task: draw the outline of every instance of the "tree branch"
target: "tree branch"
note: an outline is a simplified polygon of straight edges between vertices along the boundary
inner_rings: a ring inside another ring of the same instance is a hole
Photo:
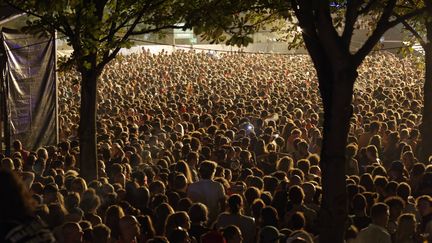
[[[354,29],[354,26],[356,22],[359,15],[359,11],[358,9],[360,5],[365,1],[361,0],[355,0],[353,1],[348,1],[347,4],[347,8],[345,14],[345,24],[343,32],[341,37],[344,44],[349,48]]]
[[[108,41],[112,40],[116,33],[121,29],[127,26],[127,23],[132,19],[133,19],[134,14],[130,14],[129,16],[125,18],[125,20],[120,23],[117,27],[112,27],[116,25],[116,22],[114,18],[112,21],[113,24],[112,25],[109,34],[101,39],[100,40],[101,42],[105,41],[109,40]],[[145,11],[146,11],[149,6],[149,2],[146,2],[148,3],[144,6],[142,8],[137,14],[140,12]],[[117,7],[118,1],[117,3],[116,1],[116,9]],[[141,23],[139,20],[138,24]],[[141,17],[143,15],[142,13]]]
[[[185,26],[169,25],[163,25],[165,26],[161,26],[153,28],[143,29],[138,31],[134,31],[129,35],[140,35],[145,34],[158,32],[158,31],[166,29],[181,29],[185,28]]]
[[[427,43],[426,42],[422,36],[420,35],[418,31],[414,29],[414,27],[409,24],[406,20],[401,21],[401,22],[407,30],[413,34],[414,36],[419,42],[422,47],[425,48]]]
[[[320,40],[326,51],[332,52],[332,56],[328,55],[336,62],[344,60],[347,58],[346,53],[349,53],[349,45],[344,45],[341,40],[342,40],[335,28],[332,19],[330,9],[330,4],[329,0],[320,0],[318,4],[318,8],[316,11],[317,19],[315,20],[317,29],[318,36]]]
[[[377,26],[372,34],[354,56],[355,62],[357,66],[360,65],[363,60],[366,56],[374,47],[381,37],[388,29],[392,28],[403,21],[405,21],[425,11],[425,8],[417,9],[411,12],[401,16],[392,21],[387,20],[392,15],[393,9],[387,6],[384,11],[383,14],[378,22]]]
[[[421,9],[416,9],[411,12],[408,13],[404,15],[398,16],[396,16],[396,19],[391,21],[388,23],[391,27],[390,28],[395,26],[403,21],[407,21],[407,20],[416,16],[423,13],[425,10],[426,12],[426,8],[419,8]]]
[[[387,4],[384,8],[381,16],[373,32],[372,33],[363,45],[354,55],[354,60],[353,60],[355,65],[358,66],[361,64],[364,59],[370,52],[378,42],[382,36],[388,29],[392,27],[389,23],[389,19],[392,14],[394,8],[396,4],[396,0],[389,0]]]
[[[133,32],[135,28],[143,16],[147,9],[146,7],[143,7],[139,13],[137,15],[134,21],[128,30],[118,43],[118,46],[113,50],[111,54],[105,55],[107,54],[104,55],[102,60],[98,65],[97,63],[96,69],[101,70],[102,70],[105,65],[113,59],[114,59],[116,55],[117,55],[121,48],[120,44],[126,41]],[[109,53],[109,49],[105,52]]]
[[[313,53],[323,53],[323,48],[320,43],[318,35],[316,31],[316,28],[314,20],[315,18],[311,0],[291,0],[292,6],[299,23],[300,28],[301,26],[303,39],[305,43],[306,47],[309,52],[311,57],[314,64],[317,68],[321,67],[321,60]]]
[[[56,30],[61,33],[65,35],[67,35],[63,29],[62,30],[61,26],[54,25],[54,23],[53,22],[45,21],[45,19],[43,16],[29,10],[26,10],[19,7],[15,5],[9,1],[8,0],[4,0],[6,4],[7,4],[11,7],[19,11],[35,17],[39,18],[41,22],[49,26],[51,26],[51,28]]]
[[[110,26],[108,33],[108,35],[100,40],[102,42],[106,40],[111,41],[114,36],[116,32],[115,30],[116,28],[117,23],[113,19]],[[118,0],[116,0],[114,9],[114,13],[111,15],[115,15],[118,14],[118,4],[119,6]]]
[[[362,15],[369,12],[373,6],[373,5],[377,3],[377,0],[370,0],[366,5],[366,6],[360,9],[359,8],[358,14],[361,15]]]

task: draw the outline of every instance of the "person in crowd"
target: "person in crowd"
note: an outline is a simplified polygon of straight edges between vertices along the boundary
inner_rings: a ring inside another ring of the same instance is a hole
[[[305,55],[270,55],[238,53],[220,53],[213,55],[197,51],[152,52],[140,49],[137,53],[118,57],[108,64],[101,74],[98,89],[97,138],[99,178],[89,182],[83,178],[80,169],[79,130],[80,77],[75,69],[59,72],[59,144],[31,149],[18,140],[14,142],[11,156],[0,155],[0,242],[37,242],[36,237],[41,237],[43,242],[176,242],[278,242],[311,242],[320,235],[317,217],[322,200],[320,154],[323,138],[323,113],[316,73],[309,57]],[[348,201],[351,226],[347,225],[346,240],[350,242],[388,242],[391,232],[394,242],[431,241],[432,169],[431,160],[422,156],[420,129],[423,73],[410,57],[402,58],[387,52],[378,52],[368,56],[359,69],[352,102],[353,112],[347,142],[346,166]],[[419,221],[417,230],[411,227]]]
[[[29,192],[17,174],[10,170],[0,169],[0,197],[2,198],[0,201],[0,238],[5,242],[17,242],[22,243],[31,241],[40,242],[55,242],[54,236],[43,221],[38,217],[36,216],[35,203]]]
[[[93,242],[96,243],[109,243],[111,239],[110,237],[111,231],[106,225],[102,224],[99,224],[93,227],[93,234],[94,238]]]
[[[403,214],[399,216],[397,225],[397,229],[394,238],[394,242],[397,243],[413,243],[421,241],[416,233],[416,226],[417,228],[416,222],[415,215],[411,214]]]
[[[358,193],[353,197],[352,202],[352,213],[350,217],[352,221],[352,224],[359,230],[361,230],[367,227],[371,222],[371,218],[367,215],[366,210],[367,203],[364,195],[360,193]]]
[[[243,237],[240,228],[234,225],[230,225],[224,228],[223,229],[223,236],[225,239],[227,243],[242,243],[243,241]]]
[[[259,243],[276,243],[280,242],[281,239],[285,237],[284,235],[280,233],[278,229],[272,226],[266,226],[262,228],[259,233]]]
[[[209,210],[209,221],[213,222],[224,207],[225,203],[225,191],[224,187],[220,183],[213,180],[216,170],[217,165],[215,162],[206,160],[201,163],[199,169],[201,180],[197,182],[191,184],[188,188],[187,195],[192,201],[196,202],[200,202],[207,206]]]
[[[171,236],[171,232],[180,227],[181,228],[185,230],[189,231],[191,227],[191,224],[190,219],[187,213],[183,211],[179,211],[172,214],[168,216],[168,217],[165,224],[165,235],[169,236],[170,234]]]
[[[377,203],[372,206],[371,211],[371,217],[372,221],[370,225],[359,232],[357,240],[360,243],[391,243],[391,237],[390,233],[386,229],[389,219],[389,208],[386,204],[382,203]]]
[[[190,217],[191,222],[191,226],[189,231],[189,235],[197,240],[201,238],[202,235],[210,231],[210,230],[211,229],[206,226],[208,219],[208,212],[207,208],[204,204],[200,203],[194,203],[190,208],[188,212],[188,214]]]
[[[428,195],[424,195],[417,198],[417,207],[421,217],[420,226],[420,233],[424,235],[426,239],[431,240],[432,240],[432,197]]]
[[[119,242],[122,243],[138,243],[138,241],[140,233],[140,225],[136,218],[134,216],[130,215],[126,215],[120,219],[119,224],[120,234],[120,238]]]
[[[220,214],[216,222],[216,226],[219,228],[223,228],[232,225],[239,227],[244,237],[244,243],[251,243],[255,241],[255,234],[256,230],[255,225],[255,219],[251,217],[243,215],[243,201],[242,197],[238,194],[234,194],[229,197],[227,201],[228,207],[228,211],[224,213]]]
[[[83,242],[83,235],[84,233],[80,225],[81,224],[70,222],[66,223],[62,226],[62,232],[61,236],[63,240],[64,243],[79,243]]]

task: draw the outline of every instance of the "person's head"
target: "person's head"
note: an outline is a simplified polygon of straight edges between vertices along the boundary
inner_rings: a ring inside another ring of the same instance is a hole
[[[214,173],[215,175],[217,164],[214,162],[209,160],[205,160],[207,161],[204,161],[200,164],[199,171],[201,178],[206,179],[213,179]]]
[[[81,195],[83,192],[87,190],[87,186],[86,181],[82,178],[79,177],[74,179],[71,185],[71,190],[75,192],[76,192]]]
[[[6,170],[14,171],[15,169],[15,167],[12,159],[7,157],[2,159],[1,160],[1,166],[0,168]]]
[[[289,200],[294,204],[296,204],[297,205],[302,203],[304,199],[305,196],[303,190],[300,186],[293,186],[289,189],[288,196]]]
[[[2,198],[0,201],[0,219],[5,221],[9,221],[23,219],[29,216],[33,215],[33,212],[35,204],[28,190],[23,183],[19,177],[13,172],[9,170],[0,170],[0,198]]]
[[[373,134],[375,134],[379,132],[381,125],[379,121],[374,121],[370,124],[369,129],[369,131]]]
[[[36,175],[41,176],[42,176],[45,170],[46,165],[46,161],[41,158],[37,158],[34,162],[33,166],[32,167],[33,173],[34,171]]]
[[[43,190],[43,202],[48,205],[51,203],[54,203],[58,201],[58,194],[57,196],[58,190],[57,185],[56,185],[52,183],[45,186]]]
[[[100,205],[101,204],[99,196],[96,194],[95,190],[91,188],[91,189],[86,190],[82,195],[80,204],[80,208],[85,212],[83,213],[95,213],[98,208]]]
[[[360,193],[356,193],[358,194],[354,195],[352,202],[352,206],[354,213],[365,213],[366,208],[367,204],[367,203],[366,199],[364,195]]]
[[[151,182],[149,186],[149,190],[151,195],[161,194],[165,194],[166,188],[165,189],[165,185],[162,181],[158,180],[154,180],[156,181]]]
[[[254,200],[261,197],[260,196],[261,193],[259,189],[255,187],[248,187],[245,192],[244,194],[246,201],[248,205],[251,205]]]
[[[121,218],[125,216],[123,209],[119,206],[117,205],[113,205],[109,207],[108,208],[105,213],[104,223],[111,229],[111,237],[115,239],[118,239],[120,235],[119,222]]]
[[[81,227],[78,223],[70,222],[66,222],[62,227],[62,233],[63,239],[65,243],[77,243],[82,242],[83,238],[83,231]]]
[[[371,160],[377,160],[375,159],[379,158],[378,150],[376,146],[374,145],[370,145],[366,147],[366,154],[370,161]],[[374,162],[376,161],[371,161]]]
[[[37,153],[37,154],[38,159],[41,159],[46,162],[46,161],[48,158],[48,151],[44,148],[39,148],[36,153]]]
[[[274,207],[270,206],[265,206],[267,207],[262,208],[261,213],[261,219],[260,217],[261,226],[266,226],[268,225],[273,226],[277,226],[279,221],[279,216],[277,211]]]
[[[186,190],[188,183],[187,178],[182,174],[177,174],[174,179],[174,188],[177,192],[178,191]]]
[[[15,140],[13,143],[14,152],[15,151],[21,151],[22,149],[22,144],[20,140]]]
[[[140,235],[140,225],[136,218],[134,216],[130,215],[126,215],[120,219],[119,224],[120,234],[120,238],[125,242],[130,242]]]
[[[99,224],[93,227],[93,242],[96,243],[108,243],[110,239],[111,230],[105,225],[103,224]]]
[[[180,227],[173,229],[168,236],[168,239],[170,243],[186,243],[191,242],[191,240],[187,230]]]
[[[408,214],[403,214],[399,216],[397,222],[396,241],[400,241],[408,239],[414,235],[415,235],[416,229],[416,221],[415,216],[414,214],[406,213]]]
[[[166,219],[165,230],[166,236],[170,237],[169,236],[173,230],[174,230],[179,227],[184,228],[182,229],[189,230],[191,226],[191,224],[190,219],[187,213],[183,211],[178,211],[180,212],[176,212],[168,216],[167,221]]]
[[[393,196],[386,199],[385,202],[389,207],[390,219],[393,220],[397,220],[398,217],[402,214],[403,210],[405,207],[405,203],[402,198],[395,196]]]
[[[186,178],[188,183],[192,183],[192,174],[189,166],[186,162],[182,161],[179,161],[176,165],[176,171],[183,173],[183,174]]]
[[[347,145],[346,150],[346,157],[348,158],[352,158],[356,156],[357,155],[358,147],[355,143],[350,143],[352,144]]]
[[[303,213],[299,211],[298,211],[294,213],[291,218],[291,229],[294,230],[301,230],[305,227],[306,223],[306,221],[305,217]]]
[[[297,168],[298,168],[306,175],[310,174],[309,173],[310,168],[310,164],[309,160],[305,159],[301,159],[297,161]]]
[[[411,188],[409,184],[404,182],[403,182],[399,184],[396,191],[397,196],[401,197],[404,201],[407,201],[409,196],[411,196]]]
[[[239,227],[235,226],[236,225],[229,225],[222,230],[223,234],[223,236],[225,239],[227,243],[240,243],[243,241],[243,237]]]
[[[302,154],[308,154],[309,147],[308,143],[304,140],[301,140],[297,145],[298,151]]]
[[[371,214],[372,222],[377,225],[384,227],[386,227],[389,219],[389,207],[384,203],[376,203],[372,206],[371,210]]]
[[[66,210],[70,211],[74,208],[77,208],[79,206],[80,202],[80,195],[78,193],[74,192],[69,192],[64,198],[64,202]]]
[[[402,162],[407,170],[410,171],[412,171],[411,170],[416,162],[417,162],[413,152],[411,151],[407,151],[403,153],[401,157]]]
[[[261,229],[259,233],[259,243],[278,243],[280,239],[284,237],[284,235],[280,234],[278,229],[276,227],[272,226],[266,226],[262,228]]]
[[[135,205],[133,206],[140,208],[140,209],[148,207],[149,202],[150,198],[150,194],[149,190],[145,187],[138,187],[136,191]]]
[[[207,206],[201,203],[194,203],[190,208],[188,213],[190,217],[191,222],[197,224],[206,223],[208,219],[208,211]]]
[[[58,203],[50,203],[52,204],[48,205],[49,212],[46,222],[50,228],[54,228],[58,226],[63,224],[65,222],[66,210],[63,205],[64,204]]]
[[[425,216],[431,213],[432,213],[432,197],[428,195],[424,195],[417,198],[417,208],[421,216]]]
[[[238,194],[234,194],[230,196],[227,201],[230,213],[234,214],[238,214],[242,212],[241,211],[243,207],[243,201],[242,197]]]

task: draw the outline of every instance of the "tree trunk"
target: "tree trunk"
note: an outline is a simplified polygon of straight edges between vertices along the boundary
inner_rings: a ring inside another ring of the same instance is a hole
[[[79,128],[80,152],[80,175],[88,182],[89,182],[98,178],[97,156],[96,125],[97,101],[97,83],[98,75],[96,71],[88,71],[82,72],[81,93],[80,121]]]
[[[324,110],[323,139],[321,157],[322,183],[323,193],[319,215],[320,229],[320,242],[325,243],[340,243],[344,242],[344,237],[347,224],[347,199],[345,175],[345,151],[352,112],[352,108],[351,104],[352,100],[354,82],[357,77],[356,67],[349,67],[347,68],[335,68],[333,73],[326,71],[319,77],[320,89]]]
[[[421,147],[422,151],[421,155],[421,159],[423,163],[427,163],[429,158],[432,154],[432,21],[426,21],[427,39],[427,43],[423,46],[425,53],[425,77],[424,86],[423,90],[424,94],[423,100],[424,102],[423,106],[422,123],[420,127],[421,137],[422,138]]]

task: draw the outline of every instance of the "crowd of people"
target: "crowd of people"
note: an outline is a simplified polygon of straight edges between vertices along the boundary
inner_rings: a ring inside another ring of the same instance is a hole
[[[194,242],[264,243],[271,242],[318,242],[320,231],[318,216],[322,189],[319,166],[322,136],[322,111],[316,74],[308,56],[228,53],[222,54],[197,53],[192,51],[153,54],[144,52],[120,57],[109,64],[101,76],[98,89],[97,137],[98,145],[98,180],[85,181],[80,175],[79,147],[78,134],[80,80],[76,70],[60,74],[59,117],[61,142],[56,146],[49,146],[28,152],[18,140],[13,143],[14,151],[11,158],[5,157],[1,160],[0,181],[0,237],[6,242],[85,242],[89,243]],[[349,211],[346,228],[346,242],[362,243],[387,242],[405,243],[431,241],[432,233],[432,164],[419,158],[419,127],[421,115],[423,72],[409,58],[403,59],[385,51],[369,56],[360,68],[353,99],[354,110],[346,153],[346,175]]]

